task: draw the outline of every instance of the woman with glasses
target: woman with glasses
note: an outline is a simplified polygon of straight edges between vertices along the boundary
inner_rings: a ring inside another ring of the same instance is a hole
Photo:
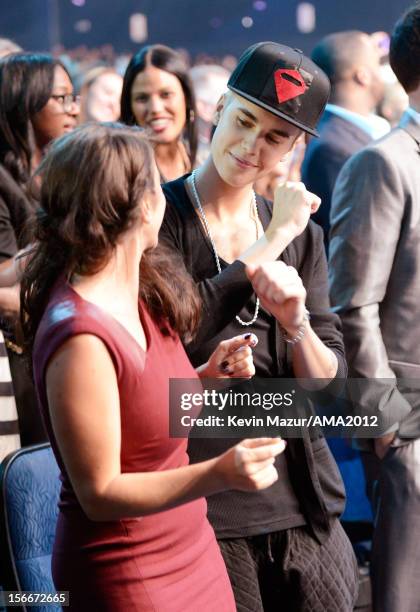
[[[0,60],[0,263],[12,258],[19,249],[27,246],[28,238],[26,230],[37,206],[36,197],[29,189],[31,175],[40,162],[47,147],[52,140],[70,131],[75,127],[79,109],[78,98],[73,95],[73,86],[69,75],[63,64],[46,54],[15,53]],[[13,383],[19,416],[22,445],[38,442],[46,438],[41,426],[32,384],[21,361],[20,348],[8,325],[5,333],[12,373]],[[3,289],[0,298],[1,327],[5,330],[4,317],[13,317],[18,308],[18,291]]]
[[[69,75],[63,64],[49,55],[25,53],[11,54],[0,61],[0,258],[0,262],[13,256],[18,250],[26,245],[25,224],[36,207],[33,196],[28,193],[28,186],[31,175],[40,162],[47,146],[52,140],[72,130],[76,125],[76,120],[79,113],[79,100],[73,93],[73,86]]]

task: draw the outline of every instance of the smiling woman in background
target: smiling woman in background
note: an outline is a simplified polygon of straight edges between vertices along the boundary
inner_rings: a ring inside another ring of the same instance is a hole
[[[121,101],[121,121],[129,125],[136,124],[145,128],[154,144],[156,162],[163,182],[177,178],[193,169],[196,155],[198,139],[195,121],[195,102],[192,83],[188,74],[188,68],[180,54],[162,44],[143,47],[131,60],[125,73]]]

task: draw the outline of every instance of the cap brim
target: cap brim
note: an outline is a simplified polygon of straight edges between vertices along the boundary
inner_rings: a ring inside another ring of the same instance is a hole
[[[295,120],[288,115],[274,108],[260,100],[228,84],[228,88],[242,97],[246,99],[274,115],[294,125],[302,130],[307,133],[311,134],[312,136],[319,137],[319,133],[314,129],[308,127],[298,121]]]

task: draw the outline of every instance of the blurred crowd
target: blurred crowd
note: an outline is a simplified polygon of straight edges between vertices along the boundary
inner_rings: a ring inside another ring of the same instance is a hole
[[[1,318],[0,361],[5,411],[0,414],[0,460],[17,447],[47,440],[38,412],[33,385],[24,363],[22,338],[17,320],[19,309],[19,284],[25,252],[32,239],[25,233],[29,223],[37,214],[42,178],[36,171],[54,140],[86,122],[116,122],[144,128],[153,147],[159,178],[162,184],[187,175],[203,165],[211,154],[212,139],[224,108],[228,80],[238,61],[232,56],[219,58],[202,55],[192,59],[186,50],[173,50],[164,45],[152,45],[141,48],[132,56],[117,54],[110,44],[94,50],[82,47],[72,50],[55,48],[51,54],[28,53],[7,39],[0,39],[0,314]],[[369,255],[354,256],[359,246],[351,230],[355,223],[354,218],[346,225],[348,201],[360,198],[358,193],[349,194],[363,175],[363,190],[378,169],[374,162],[365,173],[357,166],[359,153],[388,137],[399,124],[409,105],[410,88],[394,72],[390,63],[390,37],[384,32],[346,31],[328,34],[312,50],[311,59],[327,76],[331,84],[329,100],[317,126],[318,138],[309,130],[301,131],[294,145],[269,172],[254,182],[253,189],[262,198],[273,202],[280,184],[302,181],[308,191],[322,199],[322,205],[311,218],[323,228],[325,252],[329,256],[331,292],[334,309],[344,320],[346,349],[351,356],[350,369],[357,375],[366,375],[358,360],[365,350],[371,364],[385,349],[381,338],[374,356],[365,345],[354,347],[351,342],[360,330],[351,318],[359,307],[365,313],[384,300],[394,268],[390,258],[386,278],[382,278],[378,268],[365,270],[381,297],[361,303],[356,289],[349,295],[353,274],[347,271],[347,261],[361,273]],[[378,477],[377,458],[382,459],[396,441],[395,429],[390,428],[368,449],[363,449],[369,488]],[[381,260],[380,243],[388,228],[384,226],[383,235],[373,237],[365,226],[366,237]],[[390,371],[379,368],[368,372],[370,376],[388,376]],[[260,221],[252,209],[251,219],[259,239]],[[400,236],[396,229],[391,250],[398,254]],[[379,315],[375,310],[365,327],[377,326]],[[387,556],[377,544],[376,563],[384,571],[378,559]],[[397,278],[392,288],[395,298],[402,293]],[[398,187],[391,185],[383,195],[384,202],[389,191],[399,194]],[[383,540],[389,524],[385,519],[381,525]],[[380,181],[393,172],[381,168]],[[400,580],[387,568],[387,580]],[[240,159],[238,165],[246,169],[249,162]],[[390,226],[399,213],[388,218]],[[415,260],[409,255],[407,266]],[[382,224],[378,214],[375,223]],[[8,422],[2,430],[1,421]]]
[[[314,59],[326,72],[333,84],[330,106],[335,104],[365,116],[370,124],[372,137],[378,138],[397,125],[408,104],[408,97],[392,70],[388,62],[389,35],[382,31],[361,37],[361,32],[345,32],[340,35],[327,37],[313,52]],[[130,54],[118,54],[110,43],[94,49],[82,46],[69,50],[57,45],[51,54],[60,60],[68,71],[76,94],[80,96],[80,112],[77,123],[89,121],[116,121],[120,116],[120,105],[123,77],[131,58]],[[238,60],[231,54],[221,58],[199,53],[194,59],[186,49],[176,49],[177,53],[191,79],[194,91],[197,114],[198,142],[195,164],[200,165],[208,153],[214,114],[218,100],[225,90],[228,79]],[[255,185],[258,192],[272,200],[275,186],[285,180],[299,181],[307,142],[302,137],[287,160],[279,164],[275,171]],[[353,83],[348,71],[355,71],[360,65],[369,67],[376,74],[372,83]],[[19,46],[7,39],[0,39],[0,55],[6,55],[20,50]],[[320,215],[324,216],[324,232],[328,236],[329,194],[322,194],[325,205]],[[330,180],[330,193],[340,167]],[[305,178],[313,188],[310,178],[306,174]],[[349,49],[354,49],[356,54],[349,54]],[[345,158],[340,158],[341,165]]]

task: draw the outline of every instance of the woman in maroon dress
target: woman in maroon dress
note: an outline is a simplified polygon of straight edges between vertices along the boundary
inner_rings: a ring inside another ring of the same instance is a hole
[[[34,374],[39,399],[51,443],[62,473],[60,509],[53,555],[53,577],[57,589],[70,591],[70,608],[77,611],[142,612],[234,611],[235,607],[229,580],[206,514],[205,496],[230,488],[253,490],[270,486],[277,477],[272,460],[284,447],[282,440],[245,440],[219,457],[194,465],[187,465],[186,440],[169,438],[168,413],[169,378],[198,378],[186,356],[178,335],[191,335],[197,323],[198,302],[189,280],[181,278],[177,262],[153,255],[165,205],[151,149],[137,129],[116,125],[83,126],[54,143],[42,164],[41,212],[35,236],[36,246],[28,263],[23,284],[23,318],[28,345],[32,350]],[[250,375],[248,337],[230,343],[229,367],[241,375]],[[214,376],[225,347],[219,347],[202,369],[205,375]]]

